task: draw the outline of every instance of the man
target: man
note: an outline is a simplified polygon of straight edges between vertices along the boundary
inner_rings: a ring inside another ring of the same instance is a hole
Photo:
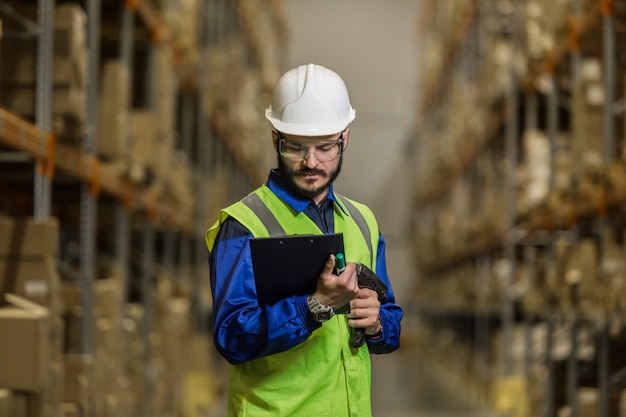
[[[218,221],[207,231],[214,313],[214,342],[219,352],[228,362],[228,398],[229,416],[281,416],[314,417],[371,416],[371,372],[370,353],[389,353],[399,348],[400,324],[403,312],[397,305],[386,272],[385,243],[372,212],[365,206],[334,193],[333,182],[340,173],[343,152],[347,149],[350,137],[349,124],[356,118],[344,82],[336,73],[319,65],[309,64],[292,69],[283,75],[276,86],[266,117],[273,126],[272,136],[278,159],[278,168],[271,171],[268,182],[240,201],[222,210]],[[273,235],[324,234],[343,233],[347,265],[338,276],[335,271],[335,256],[330,254],[313,294],[289,296],[272,305],[259,305],[252,264],[249,239]],[[357,286],[357,262],[371,268],[387,286],[386,301],[381,303],[375,291]],[[366,343],[357,349],[348,342],[353,328],[364,329]],[[335,310],[348,304],[350,308],[347,314],[335,314]]]

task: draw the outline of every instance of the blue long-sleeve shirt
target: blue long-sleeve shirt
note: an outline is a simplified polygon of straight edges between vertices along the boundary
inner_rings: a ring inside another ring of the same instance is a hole
[[[253,236],[247,229],[233,218],[229,218],[222,224],[212,251],[209,257],[214,317],[214,342],[219,352],[231,363],[239,363],[287,350],[305,341],[322,324],[313,320],[308,308],[305,296],[291,296],[271,306],[258,306],[250,249],[248,242]],[[371,353],[388,353],[399,348],[400,323],[403,313],[401,308],[395,304],[395,297],[387,274],[385,254],[385,240],[379,232],[376,273],[388,287],[387,301],[381,305],[380,314],[383,330],[381,338],[367,341]],[[272,170],[266,186],[298,213],[303,212],[326,234],[334,232],[334,206],[345,211],[334,195],[332,185],[328,197],[318,206],[310,199],[301,197],[291,191],[290,185]]]

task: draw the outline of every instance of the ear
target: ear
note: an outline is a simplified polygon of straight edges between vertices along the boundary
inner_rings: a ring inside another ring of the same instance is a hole
[[[348,128],[346,128],[343,133],[343,149],[344,151],[347,149],[349,140],[350,133],[350,129]]]

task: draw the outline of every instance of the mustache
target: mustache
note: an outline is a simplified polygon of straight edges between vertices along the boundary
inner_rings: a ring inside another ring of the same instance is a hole
[[[319,175],[323,177],[327,176],[326,172],[323,171],[318,169],[299,169],[295,171],[295,175],[299,176],[312,175]]]

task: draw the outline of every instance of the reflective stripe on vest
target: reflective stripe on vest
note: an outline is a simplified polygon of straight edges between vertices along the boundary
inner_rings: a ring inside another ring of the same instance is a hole
[[[266,228],[270,236],[282,236],[286,235],[285,231],[278,221],[276,217],[261,198],[255,193],[251,193],[241,201],[254,212]],[[335,193],[335,196],[339,198],[341,203],[343,203],[351,217],[352,217],[359,228],[367,244],[370,255],[370,265],[373,265],[373,259],[374,255],[372,247],[371,233],[367,223],[360,211],[343,195]]]
[[[373,251],[370,230],[366,221],[362,214],[347,198],[342,195],[335,193],[335,196],[339,198],[340,196],[340,200],[344,205],[355,222],[358,226],[366,242],[369,249],[370,255],[370,265],[374,265],[373,259],[375,255]]]
[[[242,202],[256,214],[266,228],[270,236],[284,236],[286,233],[275,216],[259,196],[257,193],[252,193],[242,199]]]

